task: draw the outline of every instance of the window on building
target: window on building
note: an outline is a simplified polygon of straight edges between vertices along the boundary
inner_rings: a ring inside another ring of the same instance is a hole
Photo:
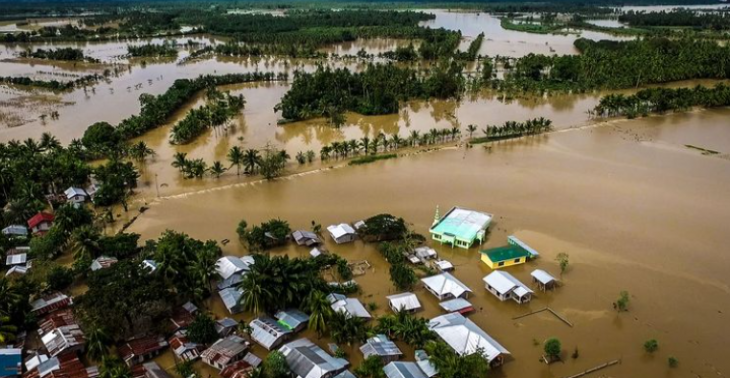
[[[514,260],[514,263],[518,263],[522,260],[519,258],[518,258]]]
[[[500,262],[499,261],[498,266],[502,267],[500,266],[504,266],[504,262]]]

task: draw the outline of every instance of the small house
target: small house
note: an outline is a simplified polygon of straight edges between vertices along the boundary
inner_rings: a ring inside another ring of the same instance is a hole
[[[255,367],[250,364],[249,362],[242,359],[231,364],[224,368],[220,373],[222,378],[248,378],[250,373]]]
[[[74,204],[83,204],[89,197],[87,192],[82,188],[74,187],[70,187],[64,191],[67,202]]]
[[[423,246],[421,247],[415,248],[414,252],[417,257],[422,260],[434,259],[437,257],[437,253],[434,249],[427,246]]]
[[[108,268],[119,261],[116,258],[112,257],[104,256],[100,256],[92,261],[92,265],[91,263],[90,268],[92,271],[95,271]]]
[[[308,339],[304,338],[287,343],[280,348],[280,352],[285,356],[287,363],[294,376],[302,378],[331,378],[344,371],[349,364],[347,360],[339,358],[333,357],[319,347]]]
[[[249,271],[250,269],[249,265],[240,258],[233,256],[222,256],[216,263],[216,271],[222,279],[226,279],[235,274],[241,273],[245,271]]]
[[[474,311],[474,309],[471,303],[465,299],[461,298],[457,298],[438,303],[442,309],[448,313],[457,312],[463,315],[468,313]]]
[[[168,340],[170,347],[177,358],[182,361],[192,361],[198,359],[204,348],[201,344],[191,342],[183,333],[177,333]]]
[[[511,353],[473,322],[458,313],[453,313],[435,317],[429,321],[429,328],[459,355],[464,356],[470,355],[479,352],[493,367],[503,364],[504,356]]]
[[[504,246],[480,251],[481,255],[481,261],[483,262],[492,269],[497,269],[514,265],[522,264],[528,261],[530,255],[528,251],[517,245],[508,245]]]
[[[432,226],[429,231],[433,240],[440,242],[440,243],[467,249],[473,245],[475,241],[481,244],[484,240],[487,229],[494,215],[486,213],[470,210],[458,207],[453,207],[443,217],[439,217],[439,212],[437,207],[435,218]]]
[[[269,317],[260,317],[252,320],[249,324],[251,328],[251,338],[266,349],[271,350],[275,349],[291,336],[292,331],[281,325],[275,320]]]
[[[362,353],[365,360],[371,356],[376,356],[380,358],[384,364],[398,360],[403,354],[396,344],[383,334],[379,334],[370,338],[359,348]]]
[[[238,328],[239,324],[236,320],[227,317],[222,319],[217,320],[215,326],[216,331],[220,337],[225,337],[231,334]]]
[[[383,370],[387,378],[428,378],[424,372],[421,369],[417,363],[413,362],[407,362],[395,361],[390,363],[383,367]]]
[[[274,316],[280,324],[288,329],[293,332],[298,332],[302,330],[307,327],[309,319],[309,315],[299,310],[295,309],[285,309],[277,312]]]
[[[126,365],[131,367],[142,363],[160,354],[162,350],[168,346],[168,342],[162,336],[147,336],[128,341],[119,347],[117,349],[119,355]]]
[[[22,378],[95,378],[99,376],[99,369],[95,366],[85,366],[79,359],[76,353],[66,353],[61,355],[47,359],[25,373]]]
[[[38,332],[42,342],[51,357],[55,357],[61,354],[72,352],[83,351],[85,346],[85,339],[82,331],[75,319],[72,311],[69,307],[61,310],[56,311],[49,315],[40,322]]]
[[[243,280],[243,279],[245,275],[243,271],[242,273],[238,273],[234,274],[223,280],[218,282],[217,285],[218,290],[223,290],[229,288],[238,286]]]
[[[174,310],[170,319],[171,324],[172,322],[172,331],[175,332],[181,329],[187,328],[193,321],[198,310],[198,309],[192,302],[188,302]]]
[[[15,224],[17,225],[10,225],[2,229],[1,233],[9,237],[26,237],[28,234],[28,228],[23,225],[19,225]]]
[[[25,265],[27,262],[27,253],[15,253],[13,254],[7,254],[5,264],[7,266]]]
[[[157,363],[153,361],[143,363],[142,368],[144,374],[144,378],[172,378],[172,376]]]
[[[315,247],[311,249],[309,253],[312,258],[315,258],[324,254],[325,253],[324,250],[323,250],[319,248]]]
[[[332,309],[337,312],[341,312],[346,314],[351,317],[359,317],[368,320],[372,318],[371,314],[366,309],[360,300],[356,298],[348,298],[342,294],[332,293],[327,296],[327,298],[331,304]]]
[[[16,265],[12,267],[5,273],[5,277],[18,277],[22,276],[26,274],[29,268],[28,266],[24,265]]]
[[[52,226],[55,218],[53,214],[43,212],[39,212],[28,220],[28,226],[33,234],[37,235],[46,233]]]
[[[428,378],[432,378],[438,375],[438,370],[435,366],[431,361],[428,355],[425,350],[416,350],[414,354],[415,356],[416,363],[421,370]]]
[[[234,335],[229,335],[228,337],[218,340],[209,348],[204,351],[201,355],[202,361],[211,366],[221,370],[233,363],[242,359],[249,346],[242,337]]]
[[[443,260],[439,259],[434,262],[434,264],[439,271],[444,272],[450,272],[454,270],[454,265],[450,262],[446,260]]]
[[[464,284],[449,273],[445,272],[440,274],[421,279],[426,289],[434,295],[440,300],[443,300],[457,298],[467,298],[472,291]]]
[[[31,302],[31,312],[36,315],[39,316],[52,312],[56,310],[65,308],[73,304],[72,298],[60,292],[55,292],[41,297]]]
[[[22,349],[10,348],[0,348],[0,378],[12,377],[19,376],[22,372]]]
[[[389,296],[385,297],[389,300],[389,306],[393,312],[405,311],[411,313],[415,312],[421,309],[421,305],[415,293],[410,292],[406,292]]]
[[[352,242],[356,239],[357,235],[356,231],[347,223],[340,223],[342,224],[328,226],[327,229],[332,239],[338,244],[340,244]]]
[[[243,294],[243,290],[235,287],[231,287],[226,289],[219,291],[219,295],[225,307],[226,307],[230,314],[236,314],[242,312],[243,310],[240,300]]]
[[[321,241],[315,233],[303,230],[297,230],[292,233],[292,237],[297,245],[310,247],[321,243]]]
[[[544,291],[548,290],[552,290],[557,284],[557,280],[551,275],[547,272],[543,270],[539,269],[535,269],[531,274],[532,279],[538,286],[540,290]]]
[[[503,302],[508,299],[512,299],[518,303],[522,304],[530,301],[533,293],[534,292],[510,274],[504,271],[495,271],[483,278],[487,290]]]

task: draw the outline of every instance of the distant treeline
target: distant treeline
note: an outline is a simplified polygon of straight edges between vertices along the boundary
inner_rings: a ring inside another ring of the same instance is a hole
[[[506,60],[506,80],[491,80],[490,84],[496,89],[513,90],[586,90],[598,88],[625,88],[638,87],[643,85],[704,78],[723,79],[730,77],[730,48],[711,41],[684,39],[675,40],[663,38],[654,38],[632,41],[594,41],[586,39],[577,39],[575,45],[583,54],[576,55],[552,56],[533,54],[514,60]]]
[[[23,58],[29,58],[49,60],[70,61],[80,62],[84,61],[89,62],[98,63],[100,60],[85,56],[83,50],[69,47],[65,48],[61,48],[45,50],[46,49],[38,49],[34,51],[23,51],[18,55]]]
[[[285,94],[275,110],[281,110],[284,120],[299,120],[323,116],[332,117],[345,111],[353,111],[361,114],[370,115],[396,113],[399,109],[399,102],[419,98],[450,98],[460,96],[464,89],[465,80],[462,74],[462,66],[455,62],[440,64],[427,74],[422,75],[412,68],[403,68],[390,64],[370,65],[361,72],[354,73],[346,69],[319,68],[315,73],[296,72],[291,89]]]
[[[648,115],[650,113],[664,113],[670,111],[683,111],[699,106],[708,108],[730,106],[730,87],[723,84],[719,84],[712,88],[698,86],[691,88],[649,88],[641,90],[632,95],[615,94],[604,96],[593,110],[594,114],[601,117],[612,116],[626,116],[631,118]]]
[[[177,45],[173,42],[166,41],[161,44],[128,45],[127,49],[129,57],[174,57],[178,55]]]
[[[92,74],[90,75],[86,75],[71,81],[43,80],[36,80],[26,77],[0,77],[0,83],[4,84],[28,86],[58,91],[63,90],[69,90],[74,88],[93,84],[104,76]]]
[[[726,30],[730,29],[730,13],[722,12],[702,13],[684,9],[679,10],[655,12],[641,12],[629,11],[619,16],[619,21],[626,23],[634,27],[688,27],[717,30]]]

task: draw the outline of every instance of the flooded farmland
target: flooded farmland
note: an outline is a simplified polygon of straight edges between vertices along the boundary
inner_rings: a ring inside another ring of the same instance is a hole
[[[605,92],[510,98],[484,90],[457,100],[408,102],[398,114],[366,117],[349,112],[344,127],[335,129],[323,118],[277,126],[280,115],[272,110],[289,88],[289,83],[255,83],[223,87],[246,98],[246,108],[223,130],[210,130],[190,144],[181,146],[169,144],[170,127],[203,102],[202,97],[190,102],[163,126],[138,137],[157,153],[140,168],[139,194],[130,201],[133,209],[148,207],[127,230],[154,240],[167,229],[182,231],[197,239],[232,240],[222,248],[225,254],[246,255],[234,229],[242,218],[252,225],[276,217],[289,221],[293,229],[308,229],[313,220],[324,225],[355,221],[383,212],[403,217],[418,232],[426,235],[438,205],[442,211],[456,205],[496,214],[484,247],[498,247],[514,234],[542,253],[540,259],[508,270],[524,282],[530,282],[530,272],[537,267],[558,275],[557,253],[569,253],[571,262],[558,290],[539,294],[527,305],[499,301],[486,291],[481,278],[490,272],[475,248],[465,251],[428,242],[441,256],[456,265],[455,275],[475,292],[470,298],[477,311],[469,317],[508,349],[512,356],[492,377],[564,377],[617,358],[622,363],[595,375],[610,377],[725,377],[730,371],[725,344],[729,337],[730,291],[727,223],[730,219],[730,136],[728,108],[599,123],[587,115]],[[65,144],[82,136],[88,125],[102,120],[115,124],[140,110],[139,95],[163,93],[176,79],[215,74],[261,71],[290,72],[316,69],[317,62],[302,60],[213,58],[181,64],[176,61],[130,61],[123,56],[127,42],[83,44],[55,44],[51,46],[78,46],[103,63],[91,66],[19,61],[17,53],[28,46],[4,46],[0,54],[1,74],[49,78],[111,71],[115,72],[92,89],[57,94],[0,85],[0,141],[20,140],[50,132]],[[455,144],[354,168],[336,160],[299,166],[290,162],[289,175],[272,182],[236,175],[233,169],[218,179],[184,179],[171,165],[175,152],[186,152],[190,158],[225,161],[230,147],[257,148],[271,142],[293,154],[299,151],[314,150],[335,141],[396,134],[404,137],[413,131],[458,127],[465,136],[467,124],[483,126],[538,117],[552,119],[556,130],[545,135],[469,148]],[[579,35],[536,35],[501,29],[499,19],[490,14],[433,11],[438,17],[425,25],[461,30],[467,47],[469,39],[486,32],[480,54],[514,56],[536,53],[576,54],[573,42]],[[360,242],[338,246],[326,237],[327,248],[351,261],[367,260],[372,267],[356,279],[362,288],[361,301],[376,304],[378,316],[389,312],[385,296],[396,293],[388,277],[388,265],[373,245]],[[374,55],[411,42],[381,39],[350,42],[322,49],[332,54],[356,54],[361,48]],[[550,336],[562,339],[564,364],[541,364],[542,342]],[[421,286],[415,290],[425,309],[417,315],[430,318],[440,313],[437,300]],[[631,293],[630,312],[618,314],[611,306],[623,289]],[[546,313],[517,319],[512,318],[548,306],[571,321],[572,328]],[[291,245],[270,253],[306,258],[310,249]],[[652,337],[660,341],[661,348],[654,356],[646,353],[641,345]],[[208,36],[177,37],[177,42],[219,43]],[[218,317],[228,316],[216,295],[207,304]],[[353,346],[345,348],[354,367],[361,362],[361,353]],[[170,371],[175,363],[169,351],[156,360]],[[362,61],[336,60],[332,65],[360,69]],[[117,227],[139,213],[118,211]],[[670,86],[713,85],[714,81],[691,81]],[[582,37],[597,39],[617,37],[583,31]],[[666,367],[668,355],[681,361],[677,370]],[[218,372],[197,362],[204,378]],[[53,109],[59,112],[58,120],[38,118]],[[325,348],[328,340],[305,334]],[[408,360],[413,360],[412,350],[401,344]],[[708,155],[689,145],[718,153]],[[239,314],[236,319],[251,319],[251,314]],[[579,349],[577,360],[569,356]]]

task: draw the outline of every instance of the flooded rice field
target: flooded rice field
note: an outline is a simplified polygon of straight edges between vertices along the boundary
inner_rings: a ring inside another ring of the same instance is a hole
[[[223,248],[226,254],[242,255],[248,252],[236,241],[235,226],[243,218],[251,225],[277,216],[288,221],[294,229],[309,228],[312,220],[325,225],[356,221],[382,212],[404,217],[416,231],[426,235],[437,205],[443,210],[456,205],[496,214],[484,247],[504,245],[508,235],[514,234],[542,253],[540,259],[508,270],[526,283],[532,270],[539,267],[557,275],[556,254],[568,252],[571,264],[556,292],[540,293],[527,305],[499,301],[484,290],[481,278],[490,272],[474,247],[466,252],[428,243],[457,267],[454,274],[475,292],[470,299],[478,311],[469,317],[511,351],[512,356],[494,377],[564,377],[616,358],[622,363],[598,374],[626,377],[724,377],[730,373],[725,344],[729,337],[730,292],[727,224],[730,219],[730,207],[724,205],[730,193],[730,109],[723,109],[596,123],[587,113],[605,93],[569,94],[511,99],[486,91],[470,94],[458,101],[407,102],[399,114],[367,117],[348,113],[345,127],[334,129],[323,118],[278,126],[274,107],[290,86],[286,83],[233,85],[222,89],[246,96],[246,107],[226,129],[211,130],[187,146],[169,144],[170,127],[203,99],[197,98],[174,115],[167,124],[139,137],[157,153],[141,168],[140,188],[131,208],[150,207],[128,229],[150,240],[168,228],[185,232],[198,239],[233,240]],[[141,93],[162,94],[176,79],[215,74],[261,71],[290,72],[316,69],[316,61],[216,58],[178,64],[190,51],[182,50],[176,61],[130,61],[124,58],[127,42],[37,45],[32,48],[76,46],[103,62],[92,66],[18,60],[17,55],[27,44],[0,47],[1,75],[53,78],[111,71],[109,78],[90,89],[59,93],[0,86],[0,140],[35,138],[48,131],[65,143],[82,136],[88,125],[102,120],[115,124],[138,111]],[[189,157],[224,161],[230,147],[257,148],[271,142],[293,154],[342,140],[396,134],[405,137],[413,131],[457,127],[467,136],[466,126],[494,124],[537,117],[551,118],[557,131],[540,136],[470,148],[452,146],[352,168],[338,161],[300,166],[290,162],[289,175],[270,183],[237,175],[231,170],[219,178],[184,180],[170,165],[174,152],[187,152]],[[433,11],[438,17],[426,25],[462,30],[466,42],[483,31],[486,35],[480,54],[521,56],[530,52],[573,54],[576,35],[536,35],[501,29],[498,18],[488,14]],[[388,266],[372,244],[334,245],[327,237],[327,248],[352,261],[367,260],[373,267],[357,279],[363,303],[376,303],[378,315],[388,311],[385,296],[395,292],[388,278]],[[328,47],[327,53],[354,54],[361,49],[374,54],[411,43],[403,40],[367,40]],[[537,344],[554,335],[563,341],[565,362],[546,366],[538,361],[543,348]],[[436,299],[421,287],[415,290],[425,309],[418,315],[430,318],[440,313]],[[545,313],[515,320],[516,316],[549,306],[575,324],[570,327]],[[611,306],[622,289],[631,292],[630,312],[617,314]],[[271,253],[307,257],[308,249],[290,246]],[[651,357],[641,347],[650,338],[659,340],[660,350]],[[216,38],[195,36],[176,38],[179,44],[191,39],[200,44],[220,43]],[[208,305],[219,317],[228,315],[217,296]],[[363,61],[335,60],[331,65],[360,69]],[[156,360],[170,370],[175,363],[168,352]],[[362,355],[353,347],[345,348],[356,367]],[[668,355],[681,361],[677,370],[667,368]],[[671,86],[713,85],[712,81],[692,81]],[[614,38],[604,34],[583,32],[584,37],[597,39]],[[218,374],[198,362],[203,377]],[[138,213],[119,214],[118,226]],[[57,120],[39,118],[53,110],[60,114]],[[709,156],[687,145],[719,152]],[[324,347],[328,340],[309,337]],[[401,344],[409,361],[413,352]],[[576,347],[580,358],[569,358]]]
[[[730,370],[723,347],[730,334],[725,324],[730,307],[726,225],[730,217],[730,207],[724,206],[730,186],[730,131],[727,127],[728,109],[624,121],[561,131],[538,137],[496,144],[491,150],[452,148],[356,167],[347,167],[288,177],[272,182],[244,183],[149,200],[149,208],[129,229],[153,239],[166,229],[175,229],[203,239],[234,240],[223,248],[226,254],[241,255],[247,253],[236,240],[235,225],[244,218],[252,225],[276,216],[289,221],[294,229],[308,228],[312,219],[324,225],[360,219],[385,212],[404,217],[417,232],[426,234],[436,208],[457,205],[496,214],[485,248],[505,245],[507,235],[514,234],[542,253],[540,259],[508,270],[518,278],[529,283],[529,273],[537,267],[558,275],[559,269],[554,259],[559,252],[569,253],[571,266],[562,278],[563,286],[553,292],[541,293],[527,305],[499,301],[483,289],[482,277],[489,273],[475,248],[465,251],[430,243],[442,257],[456,264],[455,275],[475,292],[470,299],[478,310],[470,317],[512,352],[512,358],[495,376],[520,377],[562,377],[619,357],[623,363],[606,371],[604,376],[646,377],[669,376],[725,376]],[[356,278],[363,291],[360,297],[365,303],[376,302],[379,314],[388,311],[385,296],[395,292],[388,279],[387,265],[372,244],[335,245],[327,238],[327,248],[353,261],[366,260],[373,266],[365,275]],[[560,337],[565,349],[565,363],[546,366],[538,361],[542,348],[533,344],[552,336]],[[415,290],[425,309],[418,315],[429,317],[439,313],[437,300],[422,288]],[[516,316],[549,306],[574,323],[572,328],[545,313],[513,321]],[[631,293],[630,312],[617,314],[611,306],[622,289]],[[684,147],[687,143],[722,150],[721,156],[706,156]],[[646,355],[641,344],[652,337],[660,341],[660,352],[653,356]],[[271,253],[308,257],[308,249],[291,245]],[[665,361],[670,354],[681,361],[680,367],[670,373]],[[218,298],[211,306],[221,316],[225,315]],[[568,357],[576,347],[581,352],[578,360]],[[356,364],[359,352],[350,352]]]

